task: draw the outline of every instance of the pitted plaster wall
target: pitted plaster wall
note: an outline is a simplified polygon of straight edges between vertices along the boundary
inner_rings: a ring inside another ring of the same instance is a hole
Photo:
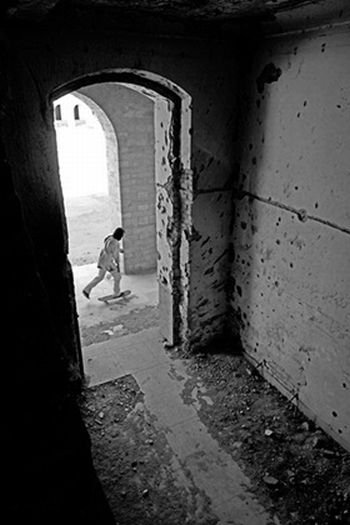
[[[157,274],[158,278],[159,308],[160,323],[162,327],[162,334],[168,342],[172,340],[171,336],[174,319],[172,305],[168,303],[173,299],[174,290],[172,285],[173,269],[173,254],[166,234],[169,218],[174,216],[174,207],[173,202],[169,198],[166,186],[172,175],[170,161],[172,148],[170,131],[173,112],[173,105],[170,101],[158,96],[155,100],[154,125],[155,127],[155,153],[156,197],[157,253]],[[171,293],[166,293],[169,288]]]
[[[119,176],[121,207],[121,217],[122,225],[126,232],[123,242],[124,248],[124,267],[125,273],[137,273],[156,270],[155,200],[154,149],[154,103],[147,97],[127,87],[113,83],[103,83],[98,85],[89,86],[78,90],[83,94],[89,97],[104,110],[112,124],[117,137],[119,152]],[[118,203],[116,198],[114,218],[118,217]],[[115,190],[115,181],[111,180],[110,187]]]
[[[270,39],[256,61],[251,80],[250,100],[244,109],[244,119],[248,125],[242,127],[243,152],[240,173],[240,189],[235,192],[236,213],[232,237],[235,255],[231,276],[230,308],[232,328],[240,335],[245,351],[271,381],[344,444],[350,448],[350,193],[350,32],[348,26],[334,31]]]

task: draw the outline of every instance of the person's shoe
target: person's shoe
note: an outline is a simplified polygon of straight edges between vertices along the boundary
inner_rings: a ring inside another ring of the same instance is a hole
[[[88,299],[90,299],[89,293],[85,290],[82,291],[82,292],[84,296]]]

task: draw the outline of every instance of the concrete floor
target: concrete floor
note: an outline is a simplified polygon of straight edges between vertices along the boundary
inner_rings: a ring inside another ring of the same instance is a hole
[[[220,524],[251,525],[265,525],[273,522],[266,510],[259,504],[250,490],[250,482],[238,465],[219,445],[211,436],[199,417],[198,410],[202,403],[213,404],[199,379],[194,383],[186,368],[186,362],[179,358],[170,357],[163,347],[157,326],[137,333],[108,341],[89,345],[83,349],[84,368],[90,379],[90,387],[130,374],[135,378],[145,396],[145,408],[152,414],[157,430],[165,434],[176,459],[173,465],[174,475],[189,494],[194,488],[203,492],[210,499],[212,512],[217,516]],[[94,271],[94,265],[88,267],[79,267],[74,269],[80,323],[93,323],[103,319],[114,322],[113,317],[118,312],[126,313],[130,309],[147,304],[156,304],[157,293],[155,276],[123,277],[123,288],[131,288],[133,292],[130,301],[109,307],[97,301],[97,296],[107,293],[112,285],[109,281],[104,281],[89,302],[80,293],[86,281]]]
[[[77,306],[80,326],[91,326],[103,322],[113,322],[117,319],[118,315],[127,314],[133,310],[147,306],[153,306],[158,304],[158,291],[156,277],[156,273],[137,275],[123,275],[121,282],[121,290],[130,289],[132,293],[127,297],[117,302],[106,305],[98,300],[99,297],[113,293],[113,280],[106,278],[97,287],[93,289],[89,301],[83,296],[82,290],[87,283],[94,277],[97,272],[96,263],[80,266],[74,266],[73,269]]]

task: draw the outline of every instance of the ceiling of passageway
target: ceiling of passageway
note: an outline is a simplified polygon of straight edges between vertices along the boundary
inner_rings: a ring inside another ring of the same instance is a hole
[[[79,10],[98,9],[108,10],[116,14],[131,15],[150,15],[163,16],[180,19],[191,19],[205,21],[216,21],[220,19],[229,19],[233,20],[238,18],[256,16],[277,15],[281,13],[300,13],[300,10],[308,10],[309,15],[318,14],[321,10],[325,15],[337,12],[340,17],[342,12],[349,8],[350,0],[5,0],[7,18],[14,20],[19,19],[37,21],[46,17],[54,10],[63,6],[66,10],[70,8]]]

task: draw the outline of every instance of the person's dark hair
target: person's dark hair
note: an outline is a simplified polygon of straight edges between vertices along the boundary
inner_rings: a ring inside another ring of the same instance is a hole
[[[121,240],[124,234],[124,229],[120,227],[117,227],[113,233],[113,237],[117,240]]]

